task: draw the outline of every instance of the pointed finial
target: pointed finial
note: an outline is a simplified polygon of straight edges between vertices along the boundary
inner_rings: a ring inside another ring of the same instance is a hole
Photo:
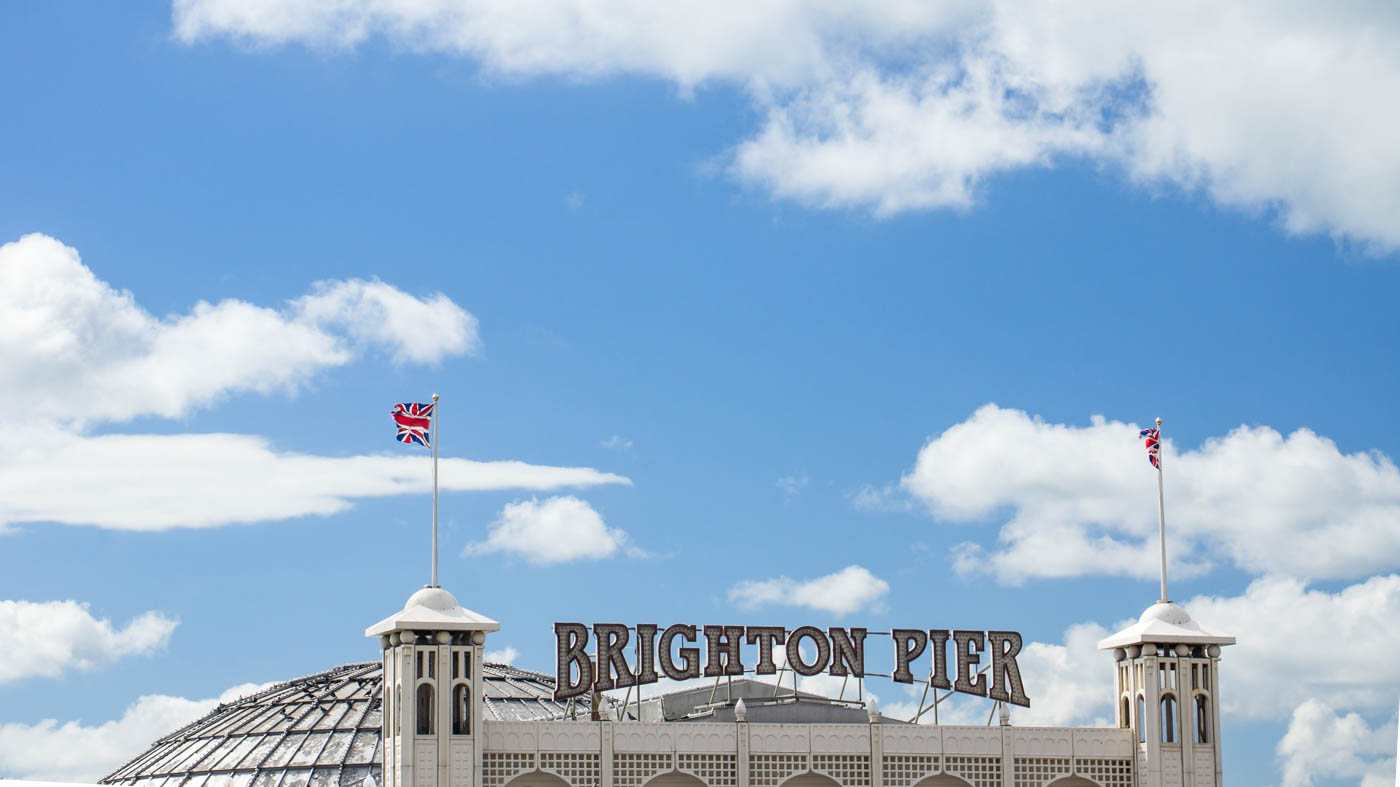
[[[877,699],[873,696],[866,703],[867,709],[866,707],[868,718],[871,724],[879,722],[880,714]]]
[[[736,704],[734,710],[734,714],[736,722],[746,722],[747,709],[744,699],[740,698]]]

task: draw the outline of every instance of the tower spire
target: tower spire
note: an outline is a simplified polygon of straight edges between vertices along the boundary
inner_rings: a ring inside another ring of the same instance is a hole
[[[1162,418],[1156,417],[1156,434],[1158,449],[1156,467],[1158,473],[1159,499],[1159,531],[1160,553],[1161,585],[1160,601],[1166,604],[1169,600],[1167,582],[1167,568],[1165,538],[1164,497],[1163,484],[1163,463],[1164,453],[1161,440],[1161,432]]]
[[[437,394],[433,394],[433,440],[429,441],[433,444],[433,583],[427,587],[441,587],[437,582],[437,422],[438,418],[437,399]],[[1162,597],[1166,599],[1166,578],[1162,579]]]

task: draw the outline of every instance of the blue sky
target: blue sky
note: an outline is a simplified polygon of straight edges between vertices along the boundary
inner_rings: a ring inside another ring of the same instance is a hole
[[[495,643],[523,667],[550,670],[553,620],[1013,628],[1040,645],[1026,723],[1093,724],[1111,716],[1112,672],[1091,643],[1155,600],[1155,480],[1132,426],[1165,418],[1173,596],[1204,622],[1241,637],[1225,654],[1226,760],[1233,784],[1390,783],[1400,671],[1392,661],[1400,603],[1400,431],[1394,427],[1397,265],[1400,159],[1387,141],[1400,116],[1372,99],[1400,82],[1393,24],[1363,11],[1292,11],[1259,18],[1234,49],[1220,43],[1235,30],[1151,28],[1072,4],[1030,51],[1002,7],[976,4],[901,23],[888,7],[679,19],[618,2],[605,21],[524,11],[503,21],[387,3],[268,6],[185,0],[120,9],[63,3],[8,9],[1,21],[0,257],[5,459],[0,472],[0,776],[96,779],[235,685],[280,680],[377,655],[360,633],[428,579],[427,456],[392,442],[391,404],[442,394],[442,456],[495,464],[457,464],[442,500],[442,581],[463,603],[504,623]],[[1346,739],[1343,755],[1319,760],[1296,741]],[[1231,76],[1203,83],[1183,41]],[[871,682],[887,712],[917,698]],[[559,545],[552,563],[537,560],[543,537]],[[1340,659],[1314,637],[1342,636]]]

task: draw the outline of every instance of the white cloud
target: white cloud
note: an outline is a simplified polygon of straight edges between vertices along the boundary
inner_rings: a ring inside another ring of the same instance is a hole
[[[996,547],[967,543],[954,552],[955,566],[962,571],[989,571],[1008,584],[1034,577],[1063,577],[1096,574],[1154,577],[1157,572],[1156,477],[1147,460],[1135,425],[1094,417],[1088,427],[1046,423],[1020,411],[985,405],[966,420],[929,439],[900,485],[937,519],[947,522],[1003,521]],[[1332,578],[1361,577],[1400,562],[1400,476],[1393,461],[1377,452],[1343,454],[1332,441],[1303,428],[1286,437],[1269,428],[1242,426],[1195,449],[1182,452],[1168,439],[1165,458],[1168,552],[1176,577],[1199,574],[1220,559],[1249,572]]]
[[[443,3],[402,0],[255,0],[174,0],[174,33],[187,43],[222,36],[249,43],[350,47],[377,35],[410,50],[444,52],[472,58],[490,72],[521,76],[558,75],[587,78],[633,73],[672,81],[683,93],[708,82],[740,86],[750,96],[761,126],[731,150],[729,165],[734,175],[780,196],[819,206],[863,206],[880,213],[970,204],[988,175],[1080,157],[1112,165],[1136,180],[1201,190],[1222,205],[1277,212],[1289,232],[1327,232],[1382,249],[1400,247],[1400,228],[1391,220],[1400,202],[1400,113],[1374,98],[1400,91],[1399,16],[1378,5],[1282,4],[1257,0],[1124,3],[1094,0],[1028,6],[1007,0],[797,3],[650,3],[637,0]]]
[[[381,455],[330,457],[276,451],[264,438],[232,434],[66,436],[57,442],[21,439],[20,433],[0,429],[0,441],[11,448],[0,459],[0,523],[53,522],[132,530],[207,527],[337,513],[350,507],[356,499],[424,493],[431,489],[431,475],[422,455]],[[533,465],[515,461],[483,462],[445,457],[439,461],[439,487],[445,491],[477,491],[510,489],[545,490],[606,484],[631,484],[625,477],[588,468]],[[75,488],[84,490],[82,495],[67,494]]]
[[[633,445],[633,441],[615,434],[600,442],[601,446],[607,448],[630,449]]]
[[[490,663],[500,663],[514,665],[519,656],[519,652],[513,647],[507,646],[498,650],[489,650],[484,653],[484,661]]]
[[[890,585],[861,566],[851,565],[831,574],[804,581],[793,580],[785,576],[764,580],[739,581],[728,593],[728,599],[746,610],[769,605],[799,606],[843,616],[862,609],[873,609],[888,593]]]
[[[585,501],[571,496],[556,496],[540,501],[535,499],[518,501],[506,505],[497,520],[491,523],[486,540],[467,546],[466,554],[506,553],[518,555],[531,563],[546,565],[582,560],[595,560],[611,557],[621,552],[631,557],[644,557],[645,551],[631,545],[626,531],[607,527],[601,515]]]
[[[85,783],[92,783],[120,766],[160,737],[176,730],[212,711],[218,704],[252,694],[270,685],[242,684],[226,691],[217,698],[196,700],[160,695],[143,696],[125,710],[121,718],[90,726],[74,721],[60,722],[46,718],[36,724],[8,723],[0,725],[0,773],[20,779]]]
[[[197,304],[185,315],[157,318],[140,307],[131,293],[115,290],[83,265],[76,251],[47,236],[32,234],[0,247],[0,310],[7,330],[0,332],[0,399],[31,404],[0,413],[0,527],[19,522],[55,522],[134,530],[213,526],[339,512],[358,498],[426,492],[430,479],[421,455],[326,457],[277,451],[262,437],[232,434],[88,434],[90,425],[149,415],[176,418],[237,392],[293,391],[322,369],[349,363],[367,347],[381,347],[403,362],[430,362],[477,351],[480,345],[475,318],[441,294],[418,299],[380,281],[324,281],[280,311],[234,300]],[[586,468],[538,466],[512,461],[480,462],[449,458],[441,460],[441,487],[447,490],[550,489],[630,482],[623,477]]]
[[[476,319],[439,293],[420,300],[379,281],[329,281],[316,284],[311,293],[278,310],[235,300],[196,303],[187,314],[157,318],[139,306],[131,293],[113,289],[82,263],[76,250],[42,234],[31,234],[0,247],[0,313],[6,314],[6,330],[0,334],[0,363],[10,372],[0,379],[0,398],[35,403],[21,413],[26,423],[85,424],[128,420],[142,415],[178,418],[232,393],[294,391],[320,370],[350,363],[366,346],[384,347],[400,360],[428,362],[478,349]],[[44,406],[61,390],[64,406]],[[12,412],[1,417],[12,424],[20,416]]]
[[[759,184],[778,196],[821,207],[869,207],[880,217],[914,209],[970,206],[979,182],[992,174],[1050,162],[1056,154],[1093,152],[1106,146],[1103,135],[1094,127],[1087,108],[1065,115],[1015,93],[992,59],[969,58],[957,67],[941,67],[892,78],[867,69],[798,93],[792,98],[769,109],[762,130],[735,148],[731,169],[742,178]]]
[[[809,477],[804,473],[800,475],[790,475],[779,478],[776,483],[777,487],[783,492],[785,497],[790,500],[798,495],[805,488],[809,485]]]
[[[93,618],[87,605],[74,601],[33,602],[20,600],[0,600],[0,672],[0,683],[31,677],[56,677],[70,670],[93,670],[130,655],[148,655],[165,647],[178,623],[154,610],[131,619],[124,627],[115,628],[110,620]]]
[[[1298,579],[1263,578],[1253,581],[1241,597],[1200,596],[1185,603],[1189,613],[1207,629],[1236,636],[1239,644],[1226,648],[1221,663],[1222,711],[1244,718],[1279,719],[1300,703],[1317,699],[1335,708],[1392,709],[1396,701],[1395,692],[1378,691],[1378,687],[1400,687],[1400,665],[1392,655],[1400,651],[1400,631],[1394,623],[1400,619],[1400,575],[1376,576],[1333,593],[1311,588]]]
[[[448,356],[480,352],[477,319],[439,292],[421,300],[379,280],[317,281],[312,293],[292,302],[292,310],[300,318],[322,327],[337,327],[364,343],[382,345],[393,349],[396,360],[417,363],[431,363]]]
[[[1366,787],[1394,787],[1396,762],[1394,744],[1396,737],[1395,720],[1375,731],[1356,713],[1340,715],[1326,703],[1310,700],[1298,706],[1292,714],[1287,732],[1276,748],[1283,767],[1283,787],[1313,787],[1315,778],[1344,780]]]

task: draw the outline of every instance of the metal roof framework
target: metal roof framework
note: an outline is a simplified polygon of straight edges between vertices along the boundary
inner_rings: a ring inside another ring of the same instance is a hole
[[[156,741],[148,750],[101,780],[101,784],[137,787],[357,787],[372,775],[376,784],[381,781],[381,662],[352,663],[276,685],[257,694],[221,705],[206,716]],[[555,678],[506,665],[482,664],[482,700],[488,719],[507,721],[563,719],[569,704],[553,699]]]

